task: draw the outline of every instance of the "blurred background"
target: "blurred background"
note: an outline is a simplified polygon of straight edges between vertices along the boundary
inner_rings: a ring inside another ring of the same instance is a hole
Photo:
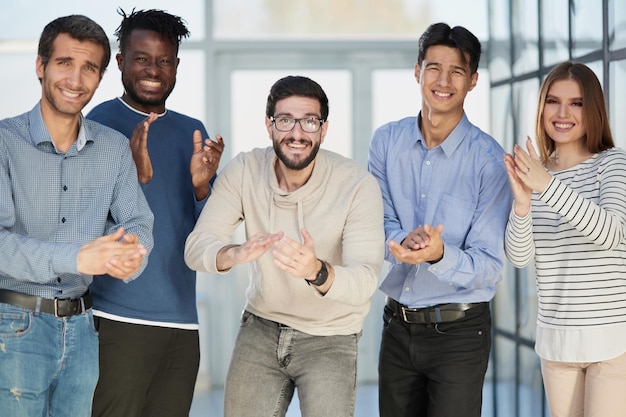
[[[116,10],[118,6],[125,10],[159,8],[185,18],[192,36],[181,44],[177,86],[168,101],[168,108],[202,119],[211,135],[219,132],[227,143],[221,167],[239,152],[270,145],[264,126],[265,101],[271,84],[285,75],[306,75],[321,83],[330,99],[329,131],[324,146],[366,165],[369,142],[374,129],[385,122],[417,114],[422,100],[413,74],[419,36],[428,25],[440,21],[469,28],[483,44],[478,86],[468,95],[465,108],[470,120],[497,139],[510,152],[514,143],[523,143],[527,135],[533,136],[537,96],[541,80],[556,63],[570,59],[588,64],[597,74],[605,90],[614,136],[619,147],[626,145],[626,9],[626,0],[183,0],[125,0],[90,2],[78,0],[15,0],[2,2],[0,18],[0,119],[29,111],[42,95],[35,73],[37,42],[44,25],[58,16],[84,13],[102,25],[111,39],[113,54],[119,51],[113,34],[121,19]],[[517,271],[508,264],[493,305],[495,330],[493,350],[485,386],[484,415],[496,417],[547,416],[538,359],[533,350],[536,308],[533,267]],[[246,270],[244,266],[220,277],[200,274],[198,284],[202,360],[197,386],[198,404],[221,391],[245,298]],[[375,393],[383,295],[376,292],[360,343],[359,384]],[[100,86],[84,113],[100,102],[122,94],[120,74],[113,58]],[[207,415],[194,403],[197,415]],[[240,231],[234,241],[243,239]]]

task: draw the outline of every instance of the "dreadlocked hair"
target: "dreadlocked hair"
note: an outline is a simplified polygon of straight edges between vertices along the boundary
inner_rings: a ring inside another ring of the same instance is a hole
[[[182,39],[189,37],[190,33],[186,25],[186,21],[180,17],[168,13],[162,10],[152,9],[135,11],[134,8],[128,16],[121,7],[117,11],[123,18],[121,24],[116,30],[114,34],[117,38],[121,54],[124,54],[130,34],[136,29],[153,31],[159,33],[163,38],[175,45],[177,53]]]

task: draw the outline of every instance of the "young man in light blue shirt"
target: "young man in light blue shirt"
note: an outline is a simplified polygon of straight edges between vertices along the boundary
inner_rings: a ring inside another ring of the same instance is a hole
[[[381,417],[416,416],[481,416],[482,387],[488,363],[491,340],[491,318],[489,306],[503,267],[503,236],[512,199],[503,161],[504,151],[494,139],[469,122],[464,111],[464,98],[476,86],[481,46],[477,38],[463,27],[450,28],[445,22],[430,25],[420,38],[418,61],[415,67],[415,76],[422,93],[422,108],[417,117],[410,117],[384,125],[374,132],[369,155],[369,170],[377,178],[382,191],[385,211],[386,259],[392,264],[380,288],[387,294],[379,367],[379,400]]]

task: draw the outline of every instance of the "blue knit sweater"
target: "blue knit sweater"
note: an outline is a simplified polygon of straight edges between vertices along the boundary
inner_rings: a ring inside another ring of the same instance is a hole
[[[194,130],[200,130],[204,138],[209,137],[201,121],[169,110],[151,124],[148,135],[148,149],[154,172],[150,183],[142,186],[145,196],[154,215],[154,247],[145,270],[136,280],[128,283],[106,276],[97,277],[90,288],[94,296],[94,310],[96,315],[113,315],[124,321],[147,323],[152,322],[173,327],[184,327],[198,324],[196,304],[196,273],[187,267],[183,259],[185,239],[192,230],[206,200],[196,202],[189,167],[193,146],[192,138]],[[134,110],[117,98],[98,105],[86,117],[118,130],[129,138],[134,129],[148,115]]]

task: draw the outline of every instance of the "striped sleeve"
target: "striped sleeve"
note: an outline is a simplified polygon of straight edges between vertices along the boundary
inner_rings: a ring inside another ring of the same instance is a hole
[[[531,210],[525,217],[516,216],[512,207],[506,229],[505,242],[505,253],[510,262],[516,267],[521,268],[527,266],[534,257],[535,247],[533,239]]]
[[[591,169],[586,171],[571,181],[576,183],[581,192],[576,192],[554,176],[547,188],[539,197],[545,203],[565,219],[577,230],[601,249],[606,250],[616,249],[624,239],[626,222],[626,158],[624,152],[613,152],[603,159],[597,170]],[[585,197],[585,192],[591,192],[594,186],[599,186],[599,200],[597,204],[590,199]]]

